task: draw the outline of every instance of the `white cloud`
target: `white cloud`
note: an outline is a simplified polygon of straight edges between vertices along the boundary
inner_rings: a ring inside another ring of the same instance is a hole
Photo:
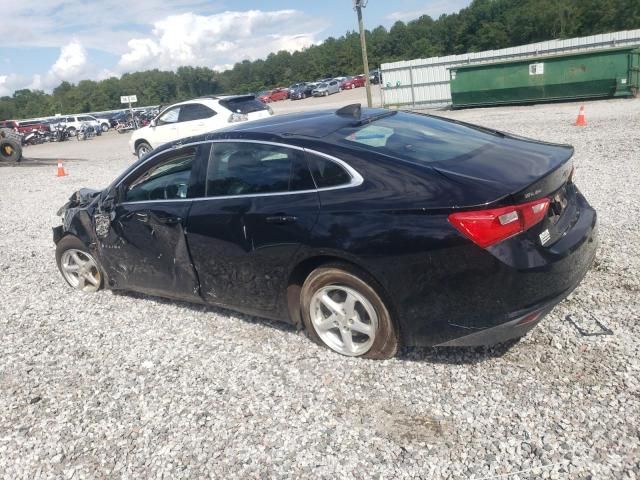
[[[213,0],[173,0],[167,3],[154,0],[137,0],[123,6],[121,0],[100,0],[100,7],[82,0],[22,0],[3,6],[3,16],[12,19],[3,32],[3,47],[37,48],[44,47],[60,49],[59,58],[48,68],[28,76],[9,75],[6,67],[0,78],[0,95],[7,95],[20,88],[51,90],[64,80],[75,82],[87,78],[99,80],[129,72],[155,68],[172,70],[184,65],[209,67],[219,71],[230,69],[239,60],[263,58],[271,52],[300,50],[317,42],[319,33],[329,26],[326,20],[289,9],[269,11],[259,10],[214,12],[220,9],[221,2]],[[96,56],[94,60],[102,65],[98,68],[92,61],[93,50],[100,50],[113,59],[111,64]]]
[[[151,36],[131,39],[128,43],[129,50],[121,56],[117,69],[123,72],[148,68],[173,69],[185,65],[229,68],[236,62],[246,59],[254,59],[264,57],[269,53],[281,50],[293,51],[305,48],[317,42],[315,35],[325,27],[318,22],[308,19],[300,12],[293,10],[267,11],[252,10],[240,12],[228,11],[207,16],[190,13],[169,16],[154,23]]]
[[[400,21],[407,22],[418,18],[423,15],[428,15],[433,18],[436,19],[443,14],[446,14],[456,12],[465,7],[469,4],[469,0],[434,0],[436,1],[426,2],[421,8],[408,10],[398,11],[393,12],[386,16],[387,19],[393,22]]]
[[[87,53],[83,46],[76,40],[75,40],[70,43],[62,47],[60,56],[51,68],[51,73],[63,80],[75,79],[87,66]]]

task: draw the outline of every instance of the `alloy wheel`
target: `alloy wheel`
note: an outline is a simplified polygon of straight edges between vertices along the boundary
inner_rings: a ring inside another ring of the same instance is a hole
[[[101,273],[96,261],[89,253],[76,249],[69,249],[63,252],[60,262],[61,266],[61,270],[66,280],[72,287],[85,292],[95,292],[99,290],[101,283]]]
[[[378,319],[375,309],[369,300],[353,288],[341,285],[328,285],[315,292],[310,303],[310,315],[312,323],[318,335],[325,344],[338,353],[349,356],[357,356],[365,354],[373,345],[378,327]]]

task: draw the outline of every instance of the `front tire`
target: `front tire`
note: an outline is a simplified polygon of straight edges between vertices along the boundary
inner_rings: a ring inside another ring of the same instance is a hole
[[[75,237],[70,235],[61,239],[56,246],[56,260],[58,268],[66,282],[72,287],[78,290],[89,293],[98,292],[104,285],[104,276],[100,267],[97,261],[82,241]]]
[[[387,359],[395,356],[399,343],[397,331],[386,306],[374,287],[375,281],[365,274],[345,265],[327,265],[314,270],[307,278],[302,287],[300,301],[303,321],[309,337],[314,341],[329,348],[342,355],[375,359]]]
[[[101,126],[102,132],[107,132],[109,129],[109,125],[105,123],[104,122]]]

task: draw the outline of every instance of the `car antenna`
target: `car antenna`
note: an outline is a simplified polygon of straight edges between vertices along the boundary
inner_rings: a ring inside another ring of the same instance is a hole
[[[359,103],[351,104],[341,108],[336,111],[336,115],[346,117],[352,117],[358,121],[361,117],[361,113],[362,111],[360,102]]]

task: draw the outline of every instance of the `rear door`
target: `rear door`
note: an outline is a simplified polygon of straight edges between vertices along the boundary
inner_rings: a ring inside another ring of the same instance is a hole
[[[179,117],[179,131],[181,138],[207,133],[215,129],[213,118],[217,115],[217,112],[205,105],[198,103],[181,105]]]
[[[275,313],[285,290],[289,268],[301,246],[307,243],[318,216],[319,204],[318,197],[302,150],[268,143],[231,141],[214,143],[207,171],[205,191],[206,199],[195,201],[188,220],[188,241],[193,260],[200,280],[202,295],[206,302],[232,306],[256,313]]]

